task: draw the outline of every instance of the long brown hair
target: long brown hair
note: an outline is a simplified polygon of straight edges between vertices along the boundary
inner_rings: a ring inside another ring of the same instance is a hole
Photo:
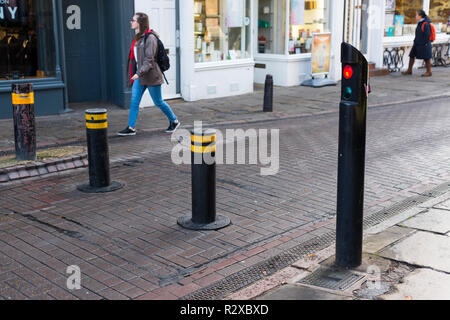
[[[144,13],[139,12],[134,15],[137,16],[137,22],[139,25],[139,32],[136,34],[135,39],[137,40],[144,36],[147,30],[149,30],[149,19],[148,15]]]

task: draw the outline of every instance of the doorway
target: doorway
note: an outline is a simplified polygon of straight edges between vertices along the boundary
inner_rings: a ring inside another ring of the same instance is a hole
[[[181,97],[180,70],[180,35],[179,12],[179,0],[155,0],[151,1],[143,0],[135,1],[135,11],[148,14],[150,21],[150,28],[156,31],[159,35],[164,45],[170,59],[171,68],[165,72],[169,84],[165,83],[162,87],[162,94],[164,99],[173,99]],[[153,102],[146,90],[141,103],[141,107],[152,106]]]

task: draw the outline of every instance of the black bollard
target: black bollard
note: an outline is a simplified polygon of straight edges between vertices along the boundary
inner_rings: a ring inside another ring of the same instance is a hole
[[[15,145],[16,159],[21,160],[32,161],[36,160],[36,133],[34,107],[34,99],[33,84],[12,84],[12,97],[13,111],[14,127]]]
[[[187,215],[178,219],[178,224],[185,228],[193,230],[218,230],[228,226],[231,222],[229,218],[222,215],[216,215],[216,165],[215,161],[216,141],[216,131],[211,129],[205,130],[195,130],[191,132],[191,156],[192,178],[192,215]]]
[[[267,75],[266,78],[265,82],[264,95],[264,101],[263,112],[273,112],[273,79],[272,75]]]
[[[339,133],[339,150],[338,173],[337,202],[336,266],[346,268],[352,268],[361,265],[362,261],[364,182],[366,138],[366,122],[368,90],[368,62],[359,51],[348,44],[343,43],[341,48],[342,52],[343,73],[342,84],[342,96],[340,106]]]
[[[87,143],[88,151],[89,173],[89,183],[78,186],[77,189],[83,192],[90,193],[102,193],[115,191],[122,188],[124,185],[119,182],[111,182],[110,178],[109,155],[107,128],[107,109],[93,109],[86,111],[86,121]]]

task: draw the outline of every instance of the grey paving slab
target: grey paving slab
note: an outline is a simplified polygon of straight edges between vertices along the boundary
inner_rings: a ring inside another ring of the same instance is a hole
[[[425,208],[429,208],[433,207],[437,208],[446,209],[450,210],[450,193],[446,193],[444,194],[426,201],[418,206],[418,207]],[[447,207],[445,207],[444,203],[445,203],[449,206]]]
[[[418,207],[413,208],[405,211],[401,213],[396,215],[391,218],[380,223],[372,227],[366,231],[367,234],[371,234],[372,235],[377,234],[400,223],[405,220],[415,216],[416,215],[420,213],[425,211],[426,209]]]
[[[403,228],[396,226],[394,226],[386,230],[377,234],[368,236],[364,241],[363,248],[363,252],[369,253],[373,254],[381,250],[387,246],[405,237],[413,232],[413,230],[407,228]]]
[[[403,278],[403,283],[397,284],[395,287],[396,291],[379,297],[382,299],[387,300],[450,300],[450,275],[432,270],[420,268]]]
[[[318,289],[297,285],[289,284],[269,292],[260,297],[259,297],[254,300],[352,300],[352,298],[347,296],[339,295],[331,293]]]
[[[433,206],[436,208],[446,210],[450,210],[450,199],[449,199],[447,200],[442,202],[435,205]],[[450,198],[450,196],[448,197]]]
[[[434,232],[444,234],[448,233],[450,230],[450,211],[437,209],[431,209],[426,212],[418,214],[412,218],[405,221],[399,224],[406,227],[413,228],[421,230]]]
[[[408,237],[391,247],[382,251],[380,255],[387,258],[419,266],[427,267],[446,272],[450,272],[450,237],[443,235],[439,235],[427,232],[419,231]]]

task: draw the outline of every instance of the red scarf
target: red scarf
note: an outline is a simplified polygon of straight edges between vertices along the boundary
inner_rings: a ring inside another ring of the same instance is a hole
[[[132,43],[130,55],[130,62],[133,61],[135,61],[137,64],[136,58],[138,57],[135,57],[134,49],[136,42],[136,38],[135,38]],[[130,79],[134,76],[131,63],[130,63],[129,67],[130,73]],[[146,31],[145,34],[146,35],[152,32],[150,29]],[[135,80],[131,80],[131,85],[133,85],[134,81]]]

